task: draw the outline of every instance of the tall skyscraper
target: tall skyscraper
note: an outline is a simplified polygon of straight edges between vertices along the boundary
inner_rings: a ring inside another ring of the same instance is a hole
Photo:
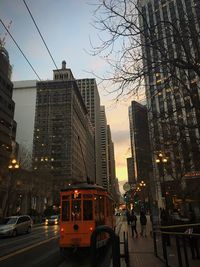
[[[134,165],[134,159],[133,157],[129,157],[128,159],[127,157],[127,167],[128,179],[128,183],[131,184],[135,184],[136,182],[135,176]]]
[[[33,168],[41,170],[50,170],[54,177],[55,192],[64,187],[65,185],[74,181],[84,181],[88,177],[94,181],[95,173],[94,137],[93,128],[89,118],[88,113],[76,82],[70,69],[66,68],[66,62],[62,61],[62,69],[54,70],[54,79],[52,80],[37,82],[36,110],[35,117],[33,148]]]
[[[3,216],[7,206],[8,196],[8,189],[10,185],[10,178],[8,174],[8,166],[12,158],[16,159],[18,146],[15,140],[16,135],[16,131],[17,125],[14,119],[14,115],[15,105],[14,101],[12,99],[13,89],[13,85],[11,81],[11,70],[12,70],[10,65],[8,52],[6,50],[0,43],[0,217]]]
[[[107,125],[107,129],[108,143],[108,165],[109,171],[108,169],[109,177],[109,187],[110,193],[111,191],[113,195],[116,195],[115,180],[116,180],[115,163],[114,149],[114,145],[112,139],[110,127],[111,126]]]
[[[200,84],[199,79],[200,75],[198,70],[200,41],[198,37],[200,30],[200,2],[196,0],[177,0],[171,1],[161,0],[139,0],[141,13],[140,18],[140,26],[143,31],[142,37],[142,41],[146,87],[147,105],[151,138],[151,142],[153,153],[154,170],[155,177],[160,177],[159,166],[155,161],[158,154],[165,156],[166,164],[162,164],[162,168],[161,172],[165,180],[172,180],[176,182],[177,188],[181,185],[182,178],[186,175],[192,172],[198,172],[200,169],[200,144],[199,140],[200,136]]]
[[[100,143],[101,145],[100,136],[101,135],[100,128],[100,99],[98,90],[96,82],[96,80],[91,78],[92,79],[86,78],[88,79],[78,79],[76,80],[80,91],[84,102],[88,111],[89,116],[95,131],[95,167],[96,175],[95,180],[99,185],[101,182],[101,154]]]
[[[101,133],[101,161],[102,165],[101,176],[101,182],[100,184],[108,190],[109,190],[110,186],[109,185],[109,162],[108,157],[109,159],[108,150],[108,140],[107,125],[107,121],[106,117],[105,108],[106,107],[102,106],[100,108],[100,117],[101,121],[100,125]]]
[[[17,81],[13,82],[14,87],[13,90],[13,99],[15,102],[15,111],[14,118],[18,125],[16,135],[16,140],[19,145],[19,156],[23,158],[24,165],[21,167],[30,169],[32,164],[31,158],[32,158],[33,141],[34,125],[35,114],[36,102],[36,80],[29,80],[25,81]]]
[[[147,114],[147,108],[139,103],[135,101],[132,101],[129,110],[130,133],[131,141],[131,147],[132,157],[134,160],[134,176],[137,182],[144,181],[148,181],[150,177],[152,169],[151,166],[151,154],[150,147],[149,134]]]
[[[11,157],[14,152],[16,145],[15,139],[16,133],[16,128],[17,126],[14,117],[15,104],[12,99],[13,89],[13,84],[11,81],[11,66],[9,61],[9,57],[8,53],[4,47],[2,47],[0,42],[0,169],[5,168],[7,169],[8,164]]]

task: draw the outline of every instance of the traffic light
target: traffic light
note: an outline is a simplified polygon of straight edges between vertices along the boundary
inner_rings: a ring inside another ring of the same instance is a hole
[[[128,203],[130,199],[129,195],[125,193],[124,196],[124,200],[127,204]]]

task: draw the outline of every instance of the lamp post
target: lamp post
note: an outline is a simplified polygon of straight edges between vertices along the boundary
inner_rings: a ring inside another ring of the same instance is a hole
[[[165,165],[168,161],[168,159],[161,151],[157,156],[156,160],[155,160],[157,164],[158,164],[160,168],[159,169],[159,178],[161,186],[161,193],[163,198],[163,192],[164,190],[165,206],[167,214],[168,214],[169,209],[168,204],[166,188],[165,181],[165,168],[164,163]],[[160,178],[160,177],[160,173],[162,176],[162,182]],[[163,187],[163,191],[162,189]]]
[[[10,178],[8,182],[7,196],[7,200],[4,210],[4,216],[7,215],[9,215],[10,207],[10,200],[13,184],[13,171],[18,170],[20,166],[19,165],[19,164],[16,159],[12,159],[9,164],[8,166],[9,172],[9,178]]]
[[[145,186],[146,188],[146,183],[142,180],[139,184],[142,190],[143,201],[145,202],[144,192]]]
[[[146,207],[147,209],[146,202],[146,192],[145,187],[146,189],[146,184],[143,180],[141,181],[140,181],[139,185],[141,189],[142,202],[141,205],[141,212],[142,210],[146,212]]]
[[[142,200],[145,206],[145,192],[144,192],[146,185],[146,183],[142,180],[139,184],[140,187],[142,192]]]

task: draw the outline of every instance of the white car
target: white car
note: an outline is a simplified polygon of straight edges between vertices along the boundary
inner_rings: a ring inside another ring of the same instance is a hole
[[[27,215],[22,215],[18,216],[12,216],[4,218],[0,221],[0,236],[15,236],[19,234],[26,233],[30,233],[32,228],[32,224],[33,224],[31,217]]]

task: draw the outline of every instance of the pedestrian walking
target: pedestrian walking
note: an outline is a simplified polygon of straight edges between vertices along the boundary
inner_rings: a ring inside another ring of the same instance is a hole
[[[126,216],[128,225],[130,225],[130,211],[128,210],[126,210]]]
[[[137,219],[136,215],[135,215],[133,210],[132,209],[130,216],[130,221],[131,229],[132,237],[134,237],[134,231],[136,235],[136,239],[138,237],[137,226]]]
[[[146,237],[147,237],[146,230],[147,219],[145,213],[142,211],[141,210],[140,217],[141,231],[140,235]]]

